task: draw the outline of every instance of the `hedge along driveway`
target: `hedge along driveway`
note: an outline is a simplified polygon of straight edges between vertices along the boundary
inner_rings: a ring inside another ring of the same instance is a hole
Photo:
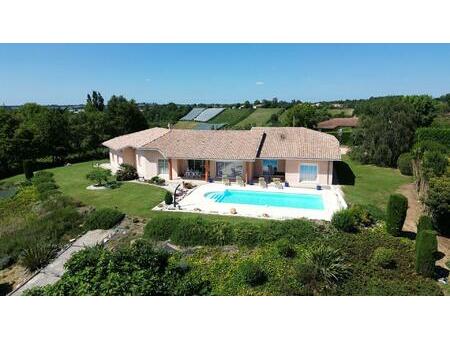
[[[60,167],[47,170],[53,172],[56,183],[60,186],[60,190],[65,194],[74,198],[84,203],[84,204],[93,206],[97,208],[113,208],[117,207],[120,211],[132,216],[149,217],[153,212],[150,210],[164,199],[165,190],[161,188],[155,187],[150,185],[125,182],[118,189],[96,190],[87,190],[86,187],[93,183],[86,179],[86,174],[93,169],[93,164],[98,162],[91,161],[72,165],[67,167]],[[16,182],[24,180],[24,175],[18,175],[5,180],[8,182]]]

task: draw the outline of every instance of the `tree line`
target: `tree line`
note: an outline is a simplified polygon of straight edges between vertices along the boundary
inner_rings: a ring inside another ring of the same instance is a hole
[[[4,177],[21,171],[23,162],[46,162],[52,165],[66,162],[64,161],[99,157],[105,153],[100,144],[110,138],[148,128],[148,122],[134,100],[128,100],[122,96],[112,96],[106,104],[101,94],[95,91],[87,96],[85,109],[79,112],[72,112],[68,110],[55,107],[48,107],[32,103],[25,104],[17,109],[7,109],[0,106],[0,177]]]

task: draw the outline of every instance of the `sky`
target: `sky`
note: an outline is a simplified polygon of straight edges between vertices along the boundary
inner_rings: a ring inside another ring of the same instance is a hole
[[[112,95],[123,95],[138,102],[177,103],[231,103],[275,98],[289,101],[293,99],[312,102],[327,100],[367,98],[371,96],[410,94],[425,94],[437,96],[450,92],[450,44],[0,44],[0,104],[15,105],[31,102],[43,104],[84,104],[87,93],[97,89],[106,100]]]

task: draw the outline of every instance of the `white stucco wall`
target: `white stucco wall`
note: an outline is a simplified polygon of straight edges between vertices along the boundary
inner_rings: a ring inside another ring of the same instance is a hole
[[[310,184],[332,185],[333,163],[328,161],[320,161],[298,160],[286,160],[285,169],[285,179],[289,184],[291,186],[300,186]],[[313,182],[300,182],[300,165],[303,163],[314,164],[318,164],[318,170],[317,181]]]
[[[136,161],[135,150],[132,148],[125,148],[120,150],[116,150],[110,149],[109,153],[111,169],[112,173],[115,173],[119,168],[122,163],[131,164],[129,165],[136,166]]]
[[[145,179],[149,179],[153,177],[158,175],[158,159],[165,159],[158,151],[140,150],[136,150],[136,166],[139,177],[144,177]]]

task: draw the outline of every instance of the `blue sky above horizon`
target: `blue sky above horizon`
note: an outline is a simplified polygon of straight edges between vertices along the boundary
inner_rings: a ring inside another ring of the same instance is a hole
[[[289,101],[293,99],[308,101],[367,98],[373,96],[408,94],[426,94],[437,96],[450,92],[450,44],[0,44],[0,104],[15,105],[30,102],[45,104],[73,104],[84,103],[87,93],[93,90],[99,90],[106,100],[114,94],[132,98],[139,102],[214,103],[230,103],[274,97]]]

